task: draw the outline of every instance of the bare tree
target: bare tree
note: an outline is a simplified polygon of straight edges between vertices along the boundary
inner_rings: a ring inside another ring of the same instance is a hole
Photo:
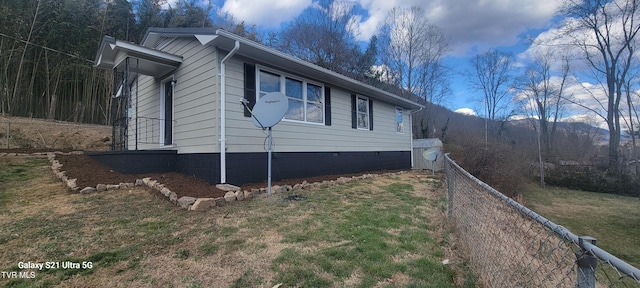
[[[556,57],[552,51],[547,51],[534,56],[534,61],[528,68],[523,76],[518,79],[518,85],[521,90],[522,100],[525,101],[524,108],[538,123],[539,131],[545,156],[547,157],[551,156],[558,122],[562,112],[567,102],[563,96],[564,91],[568,80],[570,69],[570,58],[565,56],[561,57]],[[553,65],[561,62],[557,76],[553,74]]]
[[[637,92],[633,91],[632,87],[633,85],[632,80],[628,80],[626,84],[625,95],[626,93],[627,111],[627,118],[623,118],[624,122],[628,129],[627,132],[631,139],[631,156],[633,160],[634,172],[636,176],[640,176],[640,165],[638,165],[638,154],[636,142],[638,136],[638,132],[636,128],[640,119],[636,106],[634,104],[639,96]],[[629,77],[637,81],[637,75],[634,77]]]
[[[603,85],[606,98],[602,104],[606,111],[605,120],[609,129],[608,166],[610,172],[616,174],[619,170],[619,151],[621,131],[621,125],[620,104],[625,94],[624,89],[634,54],[638,45],[636,37],[640,29],[638,21],[638,10],[640,2],[635,0],[565,0],[561,13],[576,20],[574,25],[568,25],[569,29],[565,31],[573,40],[573,44],[582,50],[584,58],[598,80]]]
[[[257,29],[257,24],[247,23],[238,19],[229,13],[225,13],[219,12],[217,16],[215,25],[223,29],[231,32],[239,36],[246,38],[255,42],[263,44],[263,35]],[[269,42],[275,41],[277,37],[276,32],[271,31],[267,40]],[[270,46],[273,45],[270,43],[266,43]]]
[[[545,167],[544,163],[552,156],[552,147],[554,143],[558,120],[564,105],[566,101],[563,101],[563,92],[569,73],[569,57],[561,57],[560,76],[554,76],[552,71],[556,58],[552,50],[547,50],[534,56],[534,61],[526,70],[524,75],[517,80],[519,88],[521,89],[520,98],[524,103],[523,108],[530,117],[536,134],[537,142],[537,147],[540,175],[540,186],[545,188]]]
[[[280,33],[278,49],[299,58],[336,72],[344,74],[349,74],[354,72],[360,54],[355,39],[355,27],[352,20],[355,14],[353,3],[329,0],[314,1],[315,6],[299,16],[285,29]]]
[[[138,0],[135,7],[136,15],[138,19],[137,24],[139,37],[141,38],[149,27],[166,27],[163,18],[164,17],[163,13],[162,5],[166,4],[166,0]]]
[[[449,50],[448,43],[443,30],[438,26],[430,24],[423,9],[417,6],[409,8],[394,8],[389,11],[386,19],[380,30],[381,56],[383,64],[396,73],[395,84],[409,93],[418,95],[430,102],[438,104],[443,100],[448,91],[448,81],[446,81],[446,71],[443,66],[442,59]]]
[[[402,8],[396,7],[390,10],[379,32],[380,38],[381,61],[384,67],[393,72],[393,77],[387,77],[387,81],[392,80],[394,85],[400,88],[405,97],[416,95],[427,101],[437,105],[441,104],[451,93],[447,70],[441,61],[449,50],[448,42],[443,30],[437,26],[429,23],[424,10],[416,5],[410,8]],[[422,133],[423,137],[433,137],[436,130],[435,121],[438,111],[429,104],[417,117],[416,135]],[[440,130],[445,134],[447,125],[445,124]]]
[[[12,95],[8,102],[8,112],[10,115],[13,111],[11,110],[14,109],[18,101],[19,102],[17,98],[19,91],[20,78],[22,74],[22,71],[25,60],[25,56],[27,52],[28,48],[33,32],[35,26],[37,22],[38,14],[41,2],[42,1],[38,0],[36,6],[35,11],[29,32],[26,40],[24,49],[21,56],[18,66],[18,69],[15,78],[14,89],[13,87]]]
[[[213,23],[209,16],[210,13],[213,7],[210,1],[205,5],[201,5],[193,0],[188,1],[184,0],[180,0],[175,4],[175,8],[170,6],[171,13],[171,17],[168,21],[168,27],[212,27]]]
[[[488,142],[488,121],[492,122],[500,118],[506,119],[509,117],[502,117],[498,114],[501,113],[509,107],[511,88],[513,78],[510,73],[512,68],[513,58],[513,54],[509,52],[505,52],[497,50],[493,50],[484,53],[475,55],[471,60],[471,64],[472,70],[467,72],[470,84],[473,89],[482,92],[482,100],[485,110],[485,141]]]

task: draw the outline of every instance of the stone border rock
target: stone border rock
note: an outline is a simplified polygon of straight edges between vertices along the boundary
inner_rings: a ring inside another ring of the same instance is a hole
[[[27,156],[31,155],[40,156],[46,156],[50,162],[52,171],[71,191],[84,194],[120,189],[127,189],[138,186],[146,187],[156,191],[167,197],[170,202],[186,210],[193,211],[205,211],[217,207],[225,206],[234,202],[251,200],[261,194],[267,194],[267,187],[257,189],[243,190],[240,187],[228,184],[217,184],[216,188],[227,192],[223,197],[211,198],[198,198],[186,196],[178,198],[176,193],[172,191],[156,180],[150,178],[136,179],[134,183],[104,184],[97,184],[96,187],[87,187],[81,188],[76,185],[77,178],[69,179],[64,170],[62,170],[63,165],[56,158],[57,154],[65,155],[76,154],[83,154],[83,151],[75,151],[67,153],[56,151],[52,152],[27,154],[13,153],[0,153],[0,156]],[[406,171],[377,174],[364,174],[360,176],[344,177],[340,177],[335,180],[309,183],[305,180],[301,183],[293,185],[274,185],[271,190],[272,194],[282,193],[292,191],[307,190],[345,184],[354,181],[373,178],[381,176],[388,176],[397,174],[406,173]]]

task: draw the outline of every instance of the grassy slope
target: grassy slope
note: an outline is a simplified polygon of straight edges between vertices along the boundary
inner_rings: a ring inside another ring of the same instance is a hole
[[[551,187],[544,190],[532,184],[524,195],[527,206],[554,222],[567,228],[578,236],[585,235],[597,238],[597,245],[634,266],[640,268],[640,198],[629,197],[607,194],[588,192]]]
[[[200,213],[184,211],[138,188],[127,191],[116,190],[88,195],[70,194],[52,176],[45,160],[11,159],[0,157],[0,247],[0,271],[29,271],[18,268],[18,261],[45,262],[92,262],[92,269],[52,269],[36,272],[36,279],[0,279],[0,286],[15,287],[242,287],[270,287],[281,282],[287,287],[454,287],[455,276],[451,266],[442,265],[447,245],[447,236],[443,221],[445,203],[442,184],[423,175],[407,174],[391,177],[383,177],[335,187],[303,192],[307,199],[303,201],[283,202],[284,194],[265,197]]]
[[[55,121],[35,118],[13,117],[4,116],[0,115],[0,149],[13,148],[27,148],[56,150],[60,149],[67,150],[105,151],[110,149],[111,126],[103,125],[80,124],[71,122]],[[9,135],[9,144],[7,148],[7,137]],[[10,131],[6,130],[10,127]]]

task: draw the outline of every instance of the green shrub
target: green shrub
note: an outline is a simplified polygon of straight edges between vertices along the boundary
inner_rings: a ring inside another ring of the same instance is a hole
[[[640,196],[640,180],[627,175],[615,176],[607,175],[606,171],[601,170],[595,167],[589,166],[559,166],[554,169],[547,171],[545,179],[547,184],[573,189],[585,191],[614,194],[633,196]]]

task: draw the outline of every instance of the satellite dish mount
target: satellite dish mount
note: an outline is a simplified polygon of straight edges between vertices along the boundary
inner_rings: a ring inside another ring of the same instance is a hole
[[[257,128],[268,129],[268,186],[267,188],[268,196],[271,196],[271,168],[272,156],[271,158],[272,150],[272,127],[279,123],[282,120],[288,109],[288,100],[286,96],[280,92],[271,92],[260,97],[252,110],[246,105],[246,101],[241,100],[242,105],[251,113],[253,119],[253,123]]]

